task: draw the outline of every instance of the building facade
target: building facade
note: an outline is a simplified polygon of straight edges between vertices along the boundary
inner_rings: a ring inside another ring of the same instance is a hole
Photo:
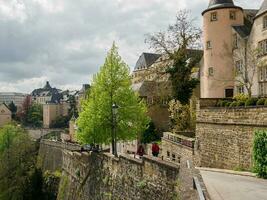
[[[51,128],[51,126],[54,120],[56,120],[59,116],[65,117],[69,115],[69,110],[70,106],[69,103],[65,102],[60,102],[62,103],[56,103],[58,104],[52,103],[48,103],[43,105],[43,127],[46,128]]]
[[[267,71],[265,62],[267,50],[267,1],[265,0],[259,10],[248,9],[244,9],[235,5],[233,0],[211,0],[207,9],[202,13],[203,17],[203,32],[204,54],[204,62],[200,69],[201,89],[201,98],[223,98],[232,97],[239,93],[251,93],[252,96],[267,96]],[[247,85],[252,89],[248,89]]]
[[[0,95],[0,103],[4,103],[4,104],[8,105],[12,102],[19,108],[21,108],[25,99],[27,96],[27,94],[20,93],[8,92],[1,92]]]
[[[7,108],[6,104],[2,103],[4,104],[0,104],[0,127],[2,127],[7,124],[11,122],[12,118],[12,114],[8,107]]]

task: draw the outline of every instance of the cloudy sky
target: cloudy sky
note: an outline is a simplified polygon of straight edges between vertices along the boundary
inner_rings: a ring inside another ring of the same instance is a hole
[[[145,34],[155,32],[161,30],[165,30],[168,24],[173,22],[176,12],[180,9],[190,9],[193,15],[198,21],[201,27],[201,11],[207,7],[209,0],[0,0],[0,92],[30,92],[35,88],[43,86],[45,81],[49,80],[53,86],[63,89],[79,89],[83,83],[88,83],[93,74],[97,72],[99,68],[103,63],[107,52],[111,46],[113,41],[116,41],[121,55],[131,68],[133,68],[139,56],[143,52],[149,52],[148,45],[144,44]],[[235,0],[236,4],[248,8],[258,8],[263,0]]]

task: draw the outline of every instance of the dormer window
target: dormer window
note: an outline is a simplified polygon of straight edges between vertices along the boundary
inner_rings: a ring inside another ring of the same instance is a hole
[[[263,28],[264,30],[267,29],[267,16],[264,16],[263,19]]]
[[[230,16],[229,14],[230,20],[236,20],[236,11],[230,11]]]
[[[211,15],[211,21],[217,21],[218,20],[217,17],[217,12],[212,12]]]

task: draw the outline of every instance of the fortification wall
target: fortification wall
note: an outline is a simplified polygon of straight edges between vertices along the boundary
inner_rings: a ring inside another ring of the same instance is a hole
[[[86,199],[102,200],[109,199],[132,200],[143,199],[166,199],[166,200],[178,198],[179,192],[178,175],[179,177],[179,167],[176,165],[162,161],[146,157],[141,160],[123,156],[116,158],[109,154],[87,153],[81,153],[66,151],[63,152],[63,173],[60,186],[58,198],[63,200]]]
[[[195,151],[197,157],[196,161],[199,166],[216,168],[235,169],[242,169],[249,170],[252,166],[252,157],[253,139],[255,131],[260,130],[267,130],[267,107],[231,108],[200,107],[197,112],[196,139]]]
[[[41,140],[40,145],[38,157],[38,162],[43,172],[48,171],[54,172],[54,171],[63,169],[62,168],[62,164],[63,158],[62,151],[65,149],[72,151],[75,151],[80,150],[80,146],[78,145],[73,144],[69,143],[64,143],[57,141],[45,140]]]

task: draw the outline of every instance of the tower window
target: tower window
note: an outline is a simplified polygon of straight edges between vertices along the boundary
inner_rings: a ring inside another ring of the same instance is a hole
[[[217,16],[217,12],[212,12],[211,15],[211,21],[217,21],[218,20]]]
[[[231,20],[236,20],[236,11],[230,11],[230,15],[229,16]]]
[[[206,49],[211,49],[212,48],[211,41],[207,41],[206,44]]]
[[[214,75],[214,71],[213,67],[209,67],[208,70],[208,72],[209,76],[213,76]]]

